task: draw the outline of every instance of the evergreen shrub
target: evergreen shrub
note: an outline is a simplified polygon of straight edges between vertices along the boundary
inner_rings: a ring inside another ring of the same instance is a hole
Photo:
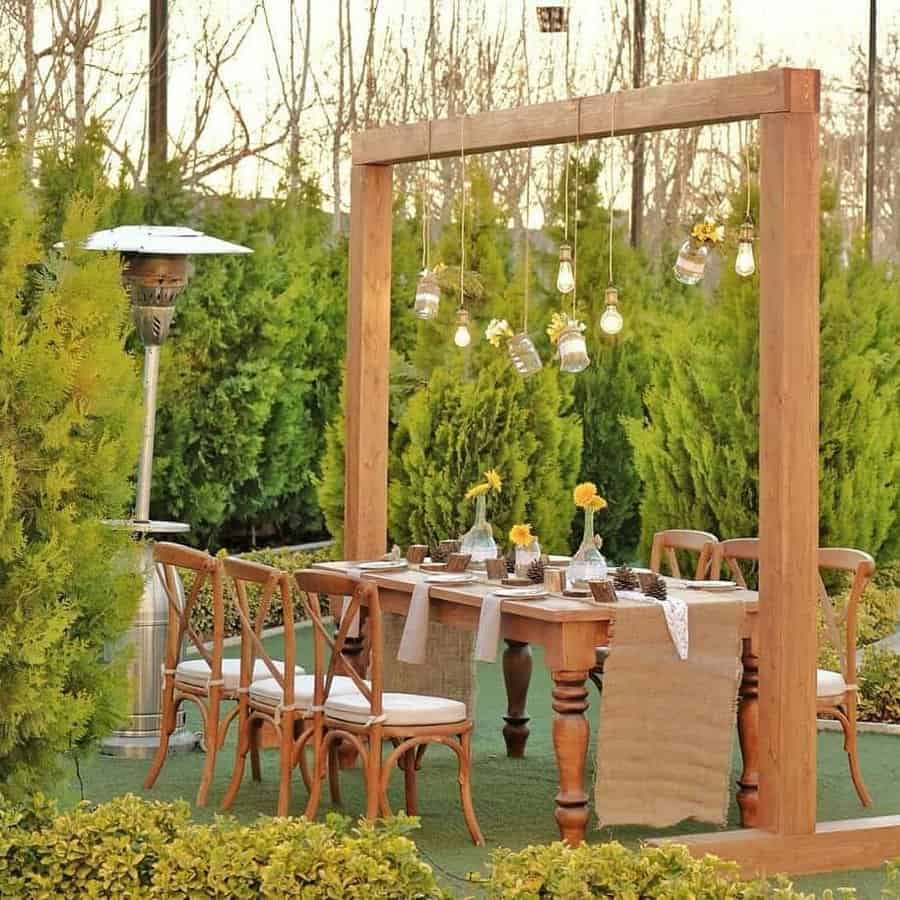
[[[124,515],[133,497],[131,479],[138,450],[141,410],[139,374],[133,358],[124,349],[129,307],[121,284],[118,257],[80,251],[76,245],[95,225],[89,205],[72,202],[62,236],[70,243],[70,258],[41,258],[33,201],[14,159],[0,159],[0,795],[16,795],[52,778],[63,752],[82,750],[120,724],[128,692],[124,659],[109,665],[103,661],[104,644],[117,640],[130,624],[141,591],[135,548],[127,532],[112,530],[100,520]]]

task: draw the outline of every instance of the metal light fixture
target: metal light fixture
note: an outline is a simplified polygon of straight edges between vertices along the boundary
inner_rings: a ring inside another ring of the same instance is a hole
[[[600,320],[600,328],[604,333],[612,335],[618,334],[622,329],[624,323],[622,315],[618,308],[618,291],[616,287],[611,284],[606,288],[605,295],[605,308]]]
[[[188,257],[192,255],[243,254],[252,252],[249,248],[214,238],[189,228],[177,226],[122,226],[90,234],[81,245],[84,250],[118,252],[123,260],[123,281],[130,298],[133,322],[145,348],[143,381],[144,417],[137,483],[134,519],[107,521],[108,525],[139,535],[184,533],[190,529],[186,523],[150,520],[149,512],[155,429],[160,346],[166,341],[175,315],[175,301],[189,279]],[[169,599],[154,570],[152,540],[143,542],[142,565],[144,589],[135,619],[121,643],[135,646],[129,673],[134,689],[128,725],[103,742],[102,751],[113,756],[148,757],[154,755],[160,736],[160,671],[164,663]],[[184,730],[182,713],[178,728],[169,741],[170,752],[195,748],[197,738]],[[107,648],[110,655],[120,648]]]
[[[753,250],[754,230],[754,222],[748,213],[739,230],[738,249],[735,264],[736,274],[742,277],[750,277],[754,273],[756,268]]]
[[[471,341],[471,334],[469,328],[469,312],[464,308],[459,308],[457,311],[456,329],[454,335],[454,342],[457,347],[462,348],[468,347]]]
[[[570,244],[564,242],[560,244],[559,251],[559,265],[556,286],[558,291],[563,294],[571,293],[575,287],[575,283],[572,256],[572,248]]]

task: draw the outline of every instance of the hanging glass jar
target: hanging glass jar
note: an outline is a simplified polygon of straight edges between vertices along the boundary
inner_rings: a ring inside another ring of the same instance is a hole
[[[510,338],[508,342],[508,352],[515,368],[519,375],[526,377],[539,371],[542,367],[542,362],[533,342],[527,334],[523,332]]]
[[[601,580],[607,578],[607,566],[594,534],[594,509],[590,507],[584,507],[584,531],[582,541],[566,570],[566,578],[567,588],[585,589],[589,580]]]
[[[558,347],[561,371],[576,373],[583,371],[591,363],[587,351],[585,337],[578,322],[574,322],[566,326],[559,334]]]
[[[693,238],[688,238],[681,246],[674,268],[675,277],[680,282],[687,285],[696,285],[703,277],[709,253],[709,248],[705,242],[698,241]]]
[[[440,288],[435,273],[427,268],[421,271],[417,284],[414,308],[415,315],[421,319],[432,319],[437,316],[440,298]]]
[[[494,540],[492,527],[486,518],[486,496],[482,494],[476,497],[475,523],[461,538],[460,552],[471,556],[471,563],[482,563],[488,559],[493,559],[497,557],[497,546]]]
[[[541,549],[537,537],[533,537],[532,541],[527,546],[523,547],[517,545],[515,549],[515,574],[519,577],[528,577],[528,568],[541,557]]]

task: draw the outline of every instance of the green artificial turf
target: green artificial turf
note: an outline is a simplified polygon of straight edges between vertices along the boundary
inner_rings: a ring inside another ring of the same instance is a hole
[[[448,749],[434,746],[427,752],[419,780],[419,812],[423,827],[414,837],[421,850],[440,872],[443,883],[463,894],[473,894],[472,887],[459,881],[468,872],[482,869],[492,848],[503,846],[514,848],[559,839],[553,814],[557,777],[551,737],[550,677],[536,649],[528,707],[531,731],[525,759],[507,759],[501,731],[505,700],[501,666],[479,663],[473,775],[475,808],[488,845],[477,849],[471,843],[459,810],[454,757]],[[898,812],[900,804],[900,737],[871,735],[860,736],[861,766],[875,804],[868,810],[861,809],[849,777],[840,733],[819,733],[818,805],[820,821]],[[199,752],[170,756],[153,791],[143,792],[142,784],[149,762],[96,756],[80,764],[86,800],[99,802],[127,792],[166,800],[183,799],[193,803],[203,757]],[[263,753],[261,783],[251,782],[248,771],[231,813],[246,822],[261,814],[274,814],[277,797],[277,752]],[[828,887],[853,886],[861,898],[877,898],[885,879],[881,871],[869,870],[795,879],[798,888],[819,892]],[[667,831],[633,828],[591,829],[587,838],[592,842],[615,839],[631,846],[655,834],[710,831],[710,825],[686,823]],[[207,808],[194,810],[197,820],[212,818],[230,777],[234,742],[231,735],[217,762],[217,773]],[[364,807],[361,775],[358,769],[342,772],[343,809],[357,815]],[[311,660],[311,636],[306,628],[298,630],[298,659]],[[79,799],[79,787],[74,775],[59,791],[62,803],[73,803]],[[392,781],[391,801],[395,809],[402,806],[402,773]],[[295,782],[294,811],[301,811],[306,793],[298,774]],[[596,691],[591,687],[589,716],[593,731],[597,720]],[[193,704],[187,704],[190,727],[198,728],[198,716]],[[733,798],[729,814],[729,828],[738,825],[737,810]],[[270,638],[267,645],[274,656],[280,652],[281,638]],[[326,790],[321,814],[330,807]],[[227,655],[238,656],[236,646]]]

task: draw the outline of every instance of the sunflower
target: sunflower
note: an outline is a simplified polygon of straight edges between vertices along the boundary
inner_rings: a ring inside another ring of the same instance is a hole
[[[576,486],[573,492],[573,498],[576,506],[582,508],[587,508],[598,497],[596,485],[591,482],[585,482]]]
[[[522,548],[528,547],[535,538],[531,532],[531,523],[526,524],[517,524],[512,527],[509,533],[509,538],[511,542]]]

